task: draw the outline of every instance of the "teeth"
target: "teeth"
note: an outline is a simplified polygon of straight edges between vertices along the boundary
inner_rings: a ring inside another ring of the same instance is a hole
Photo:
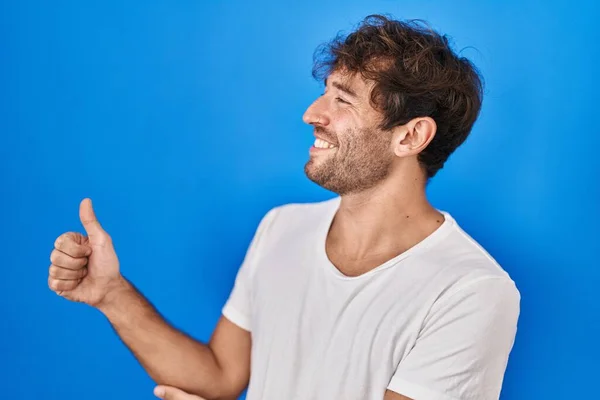
[[[318,148],[329,149],[329,148],[333,148],[336,146],[322,139],[317,138],[316,140],[315,138],[314,146]]]

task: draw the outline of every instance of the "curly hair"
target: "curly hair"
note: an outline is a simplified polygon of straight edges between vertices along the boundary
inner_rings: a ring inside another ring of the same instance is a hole
[[[418,161],[425,171],[427,178],[433,177],[444,165],[448,158],[467,138],[480,112],[483,95],[483,81],[477,69],[469,60],[454,53],[449,44],[448,37],[437,33],[421,20],[402,21],[394,20],[382,15],[370,15],[363,20],[358,29],[346,36],[340,34],[330,42],[322,45],[315,51],[312,74],[315,79],[323,80],[334,71],[341,71],[361,74],[363,78],[374,82],[370,101],[372,106],[384,115],[379,129],[388,130],[407,123],[415,117],[430,117],[436,122],[437,130],[433,140],[418,156]]]

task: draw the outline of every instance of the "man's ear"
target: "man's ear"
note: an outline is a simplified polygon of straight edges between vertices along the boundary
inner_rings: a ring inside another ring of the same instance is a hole
[[[394,153],[399,157],[405,157],[418,154],[426,148],[434,137],[437,130],[437,125],[431,117],[419,117],[411,120],[407,123],[393,128],[393,138],[392,144]]]

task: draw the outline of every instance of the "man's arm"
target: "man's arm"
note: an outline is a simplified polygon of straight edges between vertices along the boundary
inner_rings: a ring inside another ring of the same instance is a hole
[[[245,388],[249,379],[251,344],[249,316],[235,324],[224,318],[220,320],[208,344],[202,344],[169,325],[154,308],[120,273],[120,263],[110,236],[101,226],[92,207],[91,199],[87,198],[80,203],[79,216],[88,236],[75,232],[66,232],[57,238],[50,256],[51,264],[48,271],[48,287],[57,294],[72,301],[85,303],[98,309],[107,317],[123,341],[157,383],[175,386],[209,399],[235,397]],[[242,314],[249,314],[249,282],[245,282],[258,236],[258,232],[253,240],[240,272],[233,295],[225,309],[237,311],[238,320]]]
[[[111,293],[99,309],[108,319],[124,343],[132,352],[149,374],[158,384],[174,386],[187,392],[211,399],[236,397],[243,391],[249,381],[251,338],[250,333],[237,326],[222,316],[208,344],[200,343],[169,325],[154,308],[130,283],[123,279],[121,287]]]
[[[385,395],[383,400],[414,400],[389,390],[386,390]]]
[[[165,400],[206,400],[199,397],[185,392],[177,388],[162,385],[155,388],[154,393],[158,398]],[[383,400],[414,400],[409,398],[388,390],[386,392]],[[235,400],[233,397],[231,400]]]

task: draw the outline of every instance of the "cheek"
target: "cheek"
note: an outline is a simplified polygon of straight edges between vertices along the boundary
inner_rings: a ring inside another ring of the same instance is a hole
[[[347,146],[346,145],[347,152],[362,158],[382,158],[390,154],[390,138],[387,137],[384,132],[370,129],[363,129],[365,130],[355,131],[351,135],[346,138]]]
[[[346,110],[337,110],[331,114],[330,127],[337,132],[344,132],[348,130],[356,130],[360,128],[358,122],[355,117],[350,111]]]
[[[343,150],[343,149],[352,148],[358,142],[362,142],[364,139],[360,137],[360,131],[355,123],[347,118],[341,118],[334,120],[332,119],[331,123],[328,127],[329,132],[337,139],[338,143],[338,147]]]

